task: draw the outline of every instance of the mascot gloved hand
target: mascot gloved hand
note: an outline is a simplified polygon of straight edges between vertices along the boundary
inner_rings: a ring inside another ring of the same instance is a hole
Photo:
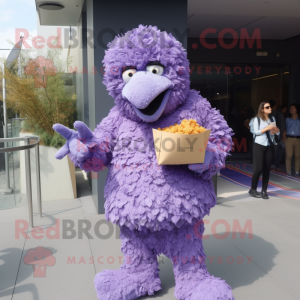
[[[231,130],[218,110],[213,109],[207,100],[200,96],[199,92],[190,89],[189,66],[186,52],[180,43],[170,34],[160,31],[155,27],[141,25],[122,36],[118,36],[109,44],[103,62],[106,70],[103,81],[109,93],[114,99],[115,105],[92,133],[82,122],[75,122],[74,126],[79,132],[69,130],[56,123],[53,128],[67,139],[67,143],[57,154],[58,160],[67,154],[76,166],[86,170],[99,171],[103,165],[109,169],[104,192],[106,219],[120,226],[121,250],[124,256],[124,262],[119,270],[105,270],[97,274],[94,280],[98,298],[102,300],[127,300],[136,299],[144,295],[152,295],[161,288],[158,265],[157,255],[164,254],[172,260],[176,284],[175,289],[175,298],[182,300],[233,300],[231,288],[224,281],[209,274],[205,264],[205,255],[201,237],[204,231],[203,219],[217,203],[211,178],[223,165],[232,145]],[[212,130],[207,146],[206,158],[204,164],[184,165],[158,165],[155,152],[152,129],[167,127],[180,122],[184,119],[195,119],[199,125]]]
[[[54,124],[53,129],[64,137],[67,141],[65,145],[56,153],[55,157],[58,159],[62,159],[66,155],[70,153],[75,157],[77,161],[84,161],[89,157],[89,152],[87,147],[91,148],[91,146],[97,145],[91,142],[91,140],[93,135],[91,130],[82,122],[76,121],[74,124],[74,128],[78,130],[76,131],[68,128],[61,124]]]

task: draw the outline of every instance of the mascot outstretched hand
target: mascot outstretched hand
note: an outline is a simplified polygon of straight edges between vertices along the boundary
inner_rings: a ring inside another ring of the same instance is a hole
[[[59,133],[68,141],[57,153],[56,158],[61,159],[68,154],[74,165],[84,170],[98,172],[107,166],[108,172],[105,188],[105,216],[108,221],[118,224],[120,228],[121,250],[124,256],[124,262],[119,270],[105,270],[97,274],[94,281],[99,300],[133,300],[145,295],[152,295],[161,288],[157,255],[164,254],[172,260],[175,279],[175,297],[180,300],[234,300],[231,289],[224,281],[209,274],[206,268],[202,237],[204,230],[203,217],[209,214],[211,208],[216,205],[216,197],[211,179],[223,166],[232,145],[232,132],[220,112],[210,107],[210,103],[196,91],[190,89],[189,66],[186,52],[181,43],[170,34],[159,31],[156,26],[139,26],[122,36],[118,36],[109,44],[103,62],[105,67],[104,82],[109,93],[114,99],[115,105],[93,132],[82,122],[76,121],[74,125],[76,131],[55,123],[52,128]],[[207,144],[205,159],[202,164],[179,165],[157,165],[152,129],[162,128],[179,123],[185,119],[195,119],[199,125],[211,130],[210,138]]]

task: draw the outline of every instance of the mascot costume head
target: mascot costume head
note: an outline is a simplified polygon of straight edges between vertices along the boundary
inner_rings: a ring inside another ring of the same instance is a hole
[[[136,299],[144,295],[152,295],[161,288],[158,265],[157,255],[164,254],[172,260],[175,279],[175,298],[182,300],[234,300],[231,289],[224,281],[209,274],[205,264],[205,255],[201,238],[204,231],[203,218],[217,202],[211,178],[221,169],[232,146],[231,131],[222,115],[216,110],[196,91],[190,89],[189,66],[185,49],[172,35],[159,31],[156,26],[139,26],[122,36],[118,36],[109,44],[103,61],[105,68],[104,82],[109,93],[114,99],[115,105],[108,114],[97,126],[93,132],[82,122],[76,121],[73,126],[78,130],[72,130],[60,124],[53,125],[54,129],[67,139],[66,144],[56,153],[56,158],[61,159],[67,154],[75,165],[87,171],[98,171],[108,167],[108,174],[105,187],[105,213],[106,219],[120,226],[121,250],[124,256],[124,263],[119,270],[104,270],[95,276],[95,286],[99,300],[129,300]],[[185,165],[157,165],[152,129],[167,127],[180,122],[184,119],[195,119],[200,125],[212,131],[207,146],[204,163]]]

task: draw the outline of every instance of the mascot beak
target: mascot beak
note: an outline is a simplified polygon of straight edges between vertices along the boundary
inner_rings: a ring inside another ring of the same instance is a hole
[[[151,72],[147,71],[137,71],[132,77],[128,83],[127,82],[122,91],[122,97],[130,102],[138,116],[145,122],[153,122],[157,120],[162,114],[168,101],[171,92],[170,87],[171,89],[174,85],[169,79],[164,76],[157,75]]]

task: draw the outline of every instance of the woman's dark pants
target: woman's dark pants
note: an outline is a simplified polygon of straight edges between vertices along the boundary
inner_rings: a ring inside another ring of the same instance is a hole
[[[253,145],[253,169],[252,182],[251,189],[256,190],[261,172],[262,174],[262,191],[267,191],[268,184],[269,180],[270,171],[272,158],[272,150],[271,146],[263,146],[259,144],[255,143]]]

